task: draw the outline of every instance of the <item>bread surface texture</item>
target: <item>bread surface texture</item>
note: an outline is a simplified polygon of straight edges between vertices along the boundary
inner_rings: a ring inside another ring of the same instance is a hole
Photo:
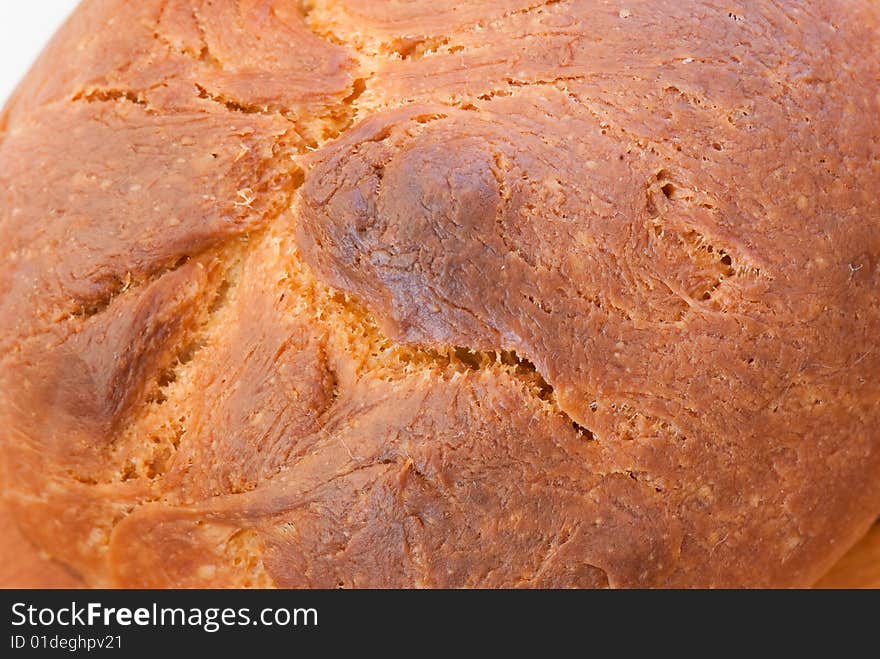
[[[867,0],[764,1],[596,0],[306,0],[86,0],[58,33],[0,115],[0,470],[5,498],[27,537],[92,585],[138,587],[648,587],[803,586],[812,584],[866,531],[880,509],[880,4]]]

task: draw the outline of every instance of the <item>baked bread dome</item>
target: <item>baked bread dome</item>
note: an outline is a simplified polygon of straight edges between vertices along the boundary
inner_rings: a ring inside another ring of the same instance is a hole
[[[794,586],[811,584],[867,529],[880,510],[880,62],[880,5],[869,0],[686,2],[677,0],[281,1],[87,0],[58,33],[0,118],[0,409],[4,495],[29,538],[94,585],[335,587]]]

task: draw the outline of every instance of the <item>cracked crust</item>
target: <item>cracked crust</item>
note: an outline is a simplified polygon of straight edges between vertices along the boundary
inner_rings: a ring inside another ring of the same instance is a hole
[[[0,117],[0,405],[4,494],[26,535],[93,584],[128,586],[434,587],[785,586],[811,584],[864,532],[880,510],[880,354],[873,347],[880,330],[880,132],[868,118],[879,112],[878,9],[872,2],[743,2],[733,13],[706,2],[628,2],[624,8],[590,0],[458,2],[85,1],[52,42]]]

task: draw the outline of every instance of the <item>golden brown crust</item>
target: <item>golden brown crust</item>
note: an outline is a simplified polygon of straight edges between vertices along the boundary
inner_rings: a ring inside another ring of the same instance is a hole
[[[421,3],[154,0],[141,3],[85,2],[51,44],[0,118],[1,341],[4,492],[27,535],[94,584],[153,586],[646,586],[807,585],[816,579],[866,530],[880,509],[880,358],[872,339],[880,334],[880,130],[868,118],[880,111],[877,7],[869,2],[746,2],[730,11],[705,2],[628,2],[624,8],[587,0]]]

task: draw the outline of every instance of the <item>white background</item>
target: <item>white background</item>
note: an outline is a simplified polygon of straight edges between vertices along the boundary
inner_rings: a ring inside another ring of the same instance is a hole
[[[78,4],[78,0],[0,0],[0,106],[4,105],[8,97],[29,68],[31,64],[54,33],[74,7]]]

